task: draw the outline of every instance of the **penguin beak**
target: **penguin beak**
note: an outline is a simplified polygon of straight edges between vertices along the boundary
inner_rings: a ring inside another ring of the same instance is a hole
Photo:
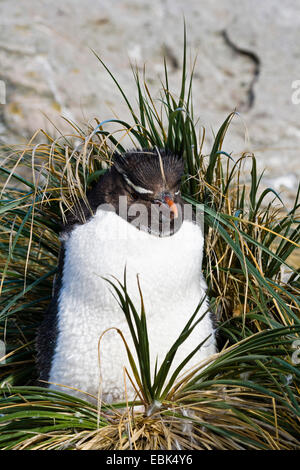
[[[164,200],[166,204],[170,207],[169,208],[172,213],[174,218],[178,218],[178,210],[176,205],[173,200],[169,197],[168,196],[164,196]]]

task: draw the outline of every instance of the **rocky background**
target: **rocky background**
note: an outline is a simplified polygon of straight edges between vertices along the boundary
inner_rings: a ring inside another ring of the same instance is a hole
[[[231,110],[237,107],[241,117],[235,118],[223,149],[237,157],[242,151],[254,152],[258,158],[260,169],[266,168],[264,181],[282,193],[285,202],[289,205],[298,185],[300,170],[300,103],[300,94],[295,87],[300,87],[300,65],[300,4],[298,0],[142,0],[0,0],[0,91],[0,140],[15,143],[27,141],[39,127],[56,134],[46,115],[62,130],[68,130],[60,115],[66,116],[80,123],[97,117],[101,120],[111,118],[114,111],[120,118],[127,119],[128,114],[118,91],[90,49],[94,49],[115,74],[131,100],[135,100],[136,90],[129,62],[137,63],[142,72],[145,63],[151,91],[158,96],[165,54],[169,65],[171,89],[176,93],[179,89],[183,43],[183,16],[187,23],[188,45],[192,57],[197,56],[194,85],[194,108],[207,134],[205,152],[209,151],[213,135]],[[4,105],[3,81],[6,89],[6,101]]]

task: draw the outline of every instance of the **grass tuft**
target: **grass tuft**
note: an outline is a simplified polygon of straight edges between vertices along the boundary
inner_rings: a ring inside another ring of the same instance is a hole
[[[80,126],[68,120],[71,133],[53,138],[40,129],[24,149],[3,148],[0,172],[0,262],[1,266],[0,335],[6,346],[6,356],[0,359],[0,449],[299,449],[300,425],[300,381],[298,345],[300,328],[300,266],[296,261],[300,243],[299,188],[293,206],[288,210],[283,206],[280,196],[271,187],[263,190],[254,155],[244,154],[235,161],[224,148],[224,139],[236,112],[227,117],[217,133],[209,156],[202,153],[205,133],[194,117],[192,93],[194,63],[188,71],[186,55],[186,31],[184,31],[184,49],[181,82],[177,96],[169,90],[168,68],[165,60],[159,100],[154,99],[144,74],[132,69],[137,91],[137,106],[132,105],[115,77],[95,53],[115,83],[131,114],[131,123],[115,118]],[[149,359],[151,349],[147,337],[147,315],[142,304],[140,312],[132,303],[124,282],[109,279],[131,328],[138,359],[136,364],[128,350],[132,368],[129,372],[135,381],[145,413],[132,409],[131,404],[93,405],[70,395],[33,386],[36,377],[34,339],[52,292],[59,247],[59,233],[66,211],[75,211],[80,198],[86,201],[86,190],[110,167],[113,150],[124,151],[126,138],[136,148],[166,148],[182,156],[185,164],[185,174],[182,184],[183,198],[195,206],[204,204],[206,243],[204,265],[211,303],[219,322],[219,336],[223,346],[218,354],[182,376],[180,367],[171,378],[167,379],[169,363],[192,327],[192,317],[151,382]],[[250,164],[250,184],[243,184],[245,170]]]

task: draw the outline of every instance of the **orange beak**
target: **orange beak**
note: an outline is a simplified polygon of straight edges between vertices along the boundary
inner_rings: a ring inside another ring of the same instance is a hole
[[[165,201],[168,205],[170,209],[174,216],[174,218],[177,218],[178,216],[178,210],[176,205],[172,199],[167,196],[164,197]]]

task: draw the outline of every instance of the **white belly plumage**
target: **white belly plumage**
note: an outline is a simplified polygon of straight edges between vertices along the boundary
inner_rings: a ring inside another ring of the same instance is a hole
[[[132,352],[134,348],[124,314],[113,295],[111,286],[103,278],[112,275],[123,281],[124,269],[126,265],[127,290],[139,313],[140,301],[136,276],[139,276],[145,307],[149,337],[152,374],[157,356],[159,365],[205,294],[206,286],[202,273],[203,236],[200,227],[188,221],[184,221],[179,231],[171,237],[160,238],[138,230],[114,213],[98,210],[95,216],[86,224],[77,226],[65,238],[65,256],[63,278],[58,305],[58,336],[50,373],[49,382],[66,385],[97,396],[99,385],[99,371],[101,370],[101,379],[104,401],[125,400],[124,365],[131,372],[123,342],[115,330],[111,330],[106,333],[100,343],[101,362],[99,370],[98,351],[98,342],[101,335],[108,328],[116,327],[122,331]],[[171,372],[201,342],[211,333],[211,337],[185,368],[189,368],[216,351],[213,327],[208,313],[179,349],[175,357]],[[208,303],[205,299],[197,315],[198,319],[207,309]],[[131,387],[127,378],[127,391],[132,399]],[[50,386],[62,390],[59,386]]]

